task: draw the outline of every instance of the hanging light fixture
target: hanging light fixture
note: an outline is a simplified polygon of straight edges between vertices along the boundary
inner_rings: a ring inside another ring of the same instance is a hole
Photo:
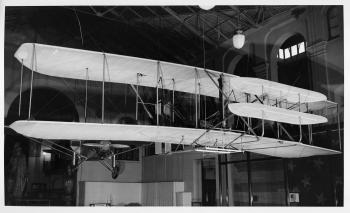
[[[200,8],[204,10],[209,10],[215,7],[215,5],[199,5]]]
[[[233,35],[232,42],[233,40],[233,45],[236,49],[240,49],[244,46],[245,40],[245,35],[244,35],[242,30],[240,28],[240,12],[238,15],[237,22],[238,30],[235,31],[237,32]]]
[[[245,35],[244,35],[242,30],[237,30],[235,35],[234,35],[232,39],[233,41],[233,45],[236,49],[240,49],[244,46],[245,40]]]

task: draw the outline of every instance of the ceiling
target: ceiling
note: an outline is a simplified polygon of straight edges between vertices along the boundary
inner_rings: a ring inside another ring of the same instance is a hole
[[[135,6],[95,7],[91,6],[78,8],[70,7],[70,9],[75,9],[80,12],[94,15],[131,25],[136,25],[141,28],[144,27],[153,28],[155,31],[161,29],[170,31],[177,36],[190,37],[204,37],[205,42],[213,46],[217,46],[224,41],[231,38],[235,30],[240,29],[245,31],[251,28],[257,28],[270,20],[273,17],[281,13],[291,10],[295,6],[217,6],[210,10],[203,10],[196,6]]]
[[[246,31],[252,28],[259,28],[278,15],[293,10],[296,6],[276,6],[217,6],[210,10],[203,10],[196,6],[90,6],[68,7],[12,7],[6,10],[6,27],[14,23],[20,16],[29,23],[36,26],[38,31],[53,27],[58,28],[82,43],[83,48],[161,60],[165,60],[183,64],[200,65],[203,61],[204,49],[207,55],[215,53],[222,43],[230,39],[237,29]],[[64,33],[55,35],[63,37]],[[67,40],[71,40],[68,35]]]

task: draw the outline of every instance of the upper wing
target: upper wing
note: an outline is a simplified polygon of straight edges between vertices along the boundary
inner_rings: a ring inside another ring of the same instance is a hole
[[[206,70],[208,74],[203,69],[179,64],[140,58],[121,55],[82,50],[41,44],[25,43],[16,51],[15,56],[19,61],[23,61],[23,65],[39,73],[51,76],[66,78],[97,81],[102,81],[137,85],[151,87],[156,87],[159,76],[162,80],[158,83],[160,88],[195,94],[195,93],[207,96],[215,97],[219,97],[219,90],[215,84],[208,75],[209,73],[216,83],[221,74],[220,72],[210,70]],[[33,54],[35,60],[32,60]],[[236,76],[230,75],[231,78]]]
[[[158,81],[160,88],[177,91],[214,97],[219,97],[218,80],[222,75],[223,79],[223,91],[227,96],[234,89],[236,98],[230,97],[231,100],[235,100],[240,102],[245,100],[242,96],[243,92],[257,95],[268,94],[271,98],[286,99],[291,102],[299,102],[299,96],[301,103],[321,101],[326,100],[326,96],[320,93],[262,79],[242,77],[201,68],[178,64],[135,57],[91,51],[47,45],[30,43],[23,43],[16,52],[15,56],[19,61],[23,61],[24,66],[39,73],[51,76],[66,78],[85,80],[102,81],[127,84],[131,84],[149,87],[156,87]],[[160,82],[157,80],[161,78]]]

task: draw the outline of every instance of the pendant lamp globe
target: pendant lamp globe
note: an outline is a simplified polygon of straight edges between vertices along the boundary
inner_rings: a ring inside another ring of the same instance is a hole
[[[245,40],[245,35],[244,35],[242,30],[237,30],[235,35],[234,35],[232,39],[233,41],[233,45],[236,49],[240,49],[244,46]]]

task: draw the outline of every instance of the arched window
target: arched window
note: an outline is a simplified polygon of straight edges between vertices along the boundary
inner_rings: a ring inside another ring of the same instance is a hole
[[[278,53],[277,57],[279,59],[277,63],[278,67],[278,82],[298,87],[307,89],[311,89],[311,81],[310,83],[311,76],[309,76],[307,55],[305,51],[306,51],[306,47],[307,43],[304,38],[301,34],[295,34],[287,39],[281,46]]]
[[[341,12],[342,12],[340,7],[336,6],[333,6],[329,8],[327,12],[327,16],[328,30],[329,40],[339,37],[341,32],[341,22],[342,24],[341,16],[342,18]]]

